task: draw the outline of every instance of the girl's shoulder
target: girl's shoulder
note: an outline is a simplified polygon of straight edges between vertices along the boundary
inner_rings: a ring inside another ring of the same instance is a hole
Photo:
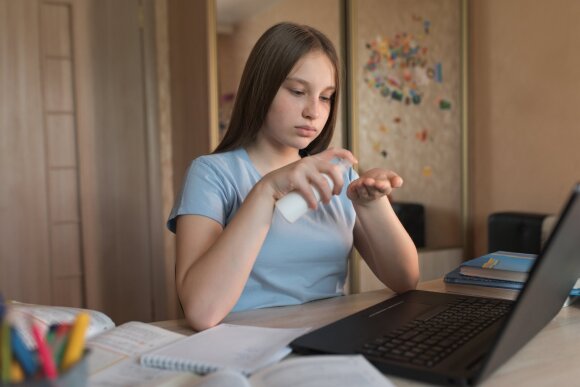
[[[192,161],[192,166],[208,167],[215,170],[215,169],[219,170],[223,169],[227,170],[231,170],[233,168],[238,167],[245,162],[243,155],[244,150],[242,149],[233,150],[219,153],[214,153],[206,155],[200,156]]]
[[[201,156],[192,161],[189,171],[189,175],[207,178],[212,175],[214,179],[226,181],[238,182],[247,180],[250,183],[254,183],[259,177],[244,148],[239,148],[234,150],[225,152],[217,153]]]

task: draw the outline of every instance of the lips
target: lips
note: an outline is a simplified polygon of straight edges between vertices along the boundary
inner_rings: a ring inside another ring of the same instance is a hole
[[[306,125],[302,126],[298,126],[294,127],[297,129],[299,135],[305,137],[311,137],[315,135],[316,135],[317,131],[316,128],[309,126]]]

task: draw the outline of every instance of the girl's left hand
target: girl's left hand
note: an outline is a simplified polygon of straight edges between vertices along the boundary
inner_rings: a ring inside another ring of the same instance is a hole
[[[390,194],[394,188],[398,188],[402,186],[403,182],[402,178],[394,172],[385,169],[375,168],[367,171],[349,185],[347,191],[348,198],[356,204],[363,204],[368,203]]]

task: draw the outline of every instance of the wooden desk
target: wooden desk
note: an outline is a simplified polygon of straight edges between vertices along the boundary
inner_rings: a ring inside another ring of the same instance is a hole
[[[487,386],[567,386],[580,385],[580,302],[565,308],[534,338],[481,385]],[[320,327],[363,309],[392,296],[392,292],[387,289],[323,300],[296,306],[273,308],[234,313],[229,314],[224,322],[243,325],[290,328],[295,327]],[[518,295],[515,291],[446,284],[440,279],[419,284],[417,289],[510,299],[514,299]],[[186,334],[194,333],[182,319],[153,323],[170,330]],[[396,386],[425,386],[425,384],[396,377],[388,376]]]

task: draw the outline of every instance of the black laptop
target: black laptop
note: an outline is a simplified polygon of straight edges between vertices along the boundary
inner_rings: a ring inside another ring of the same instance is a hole
[[[539,332],[559,311],[580,274],[580,183],[573,191],[561,214],[558,222],[531,270],[528,280],[516,301],[458,295],[415,290],[401,294],[302,336],[290,343],[294,352],[302,354],[362,354],[381,371],[385,373],[438,384],[472,385],[478,383],[491,374]]]

